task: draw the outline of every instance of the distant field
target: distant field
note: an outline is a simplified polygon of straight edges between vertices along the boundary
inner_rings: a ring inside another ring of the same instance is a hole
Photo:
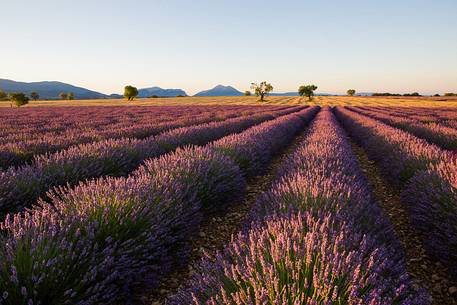
[[[270,97],[262,104],[273,105],[298,105],[303,104],[307,105],[334,106],[394,106],[417,107],[457,107],[457,97],[371,97],[321,96],[315,97],[313,101],[308,102],[306,98],[294,97],[274,96],[276,97]],[[179,98],[151,98],[137,99],[132,102],[128,102],[123,99],[103,99],[91,100],[55,101],[33,101],[25,107],[38,106],[111,106],[115,105],[122,106],[134,105],[141,106],[147,106],[158,105],[158,106],[169,105],[257,105],[261,104],[256,97],[183,97]],[[0,102],[0,107],[10,107],[9,102]]]

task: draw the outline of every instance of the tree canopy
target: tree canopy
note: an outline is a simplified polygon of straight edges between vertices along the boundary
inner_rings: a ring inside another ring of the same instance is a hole
[[[269,92],[273,91],[273,86],[265,81],[264,81],[259,84],[255,83],[251,83],[251,88],[258,97],[260,97],[260,101],[264,101],[265,96],[268,96]]]
[[[303,85],[299,87],[298,92],[300,96],[307,96],[310,101],[313,95],[314,97],[314,91],[317,90],[318,87],[314,85]]]
[[[347,90],[347,95],[352,96],[354,96],[356,92],[356,90],[354,89],[351,89]]]
[[[138,89],[135,87],[128,85],[129,86],[125,86],[124,91],[124,97],[128,99],[128,101],[132,101],[138,94]]]

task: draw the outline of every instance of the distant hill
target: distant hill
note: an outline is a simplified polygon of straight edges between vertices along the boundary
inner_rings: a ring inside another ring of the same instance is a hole
[[[195,96],[201,96],[199,97],[208,96],[243,96],[244,94],[231,86],[229,86],[217,85],[217,86],[213,88],[208,90],[202,91],[194,95]]]
[[[107,98],[108,96],[104,94],[98,92],[75,86],[69,84],[56,81],[25,82],[17,82],[12,80],[4,79],[0,79],[0,89],[8,93],[13,92],[22,92],[28,95],[32,92],[35,91],[40,95],[40,99],[58,99],[61,92],[73,92],[75,96],[75,99],[92,99]]]
[[[149,88],[143,88],[138,90],[138,97],[141,98],[155,96],[153,95],[160,97],[175,97],[180,95],[184,96],[188,96],[184,90],[180,89],[165,89],[158,87],[151,87]]]
[[[120,94],[112,93],[114,94],[110,94],[109,97],[109,98],[116,99],[124,98],[124,96]]]

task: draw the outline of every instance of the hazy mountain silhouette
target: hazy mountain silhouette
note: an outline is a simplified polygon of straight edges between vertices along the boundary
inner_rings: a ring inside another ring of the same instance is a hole
[[[107,98],[108,96],[104,94],[94,91],[80,87],[74,86],[69,84],[56,81],[25,82],[19,82],[11,80],[5,79],[0,79],[0,89],[6,92],[22,92],[28,95],[34,91],[40,95],[40,99],[58,99],[61,92],[73,92],[76,99],[90,99]]]
[[[138,97],[142,98],[143,97],[150,97],[156,95],[154,96],[163,97],[175,97],[180,95],[184,96],[188,96],[184,90],[180,89],[165,89],[158,87],[151,87],[149,88],[143,88],[138,90]]]
[[[217,85],[217,86],[213,88],[208,90],[202,91],[194,95],[195,96],[241,96],[244,94],[231,86],[229,86]]]

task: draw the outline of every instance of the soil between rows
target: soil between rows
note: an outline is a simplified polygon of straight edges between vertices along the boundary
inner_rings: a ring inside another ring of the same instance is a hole
[[[179,268],[164,280],[158,289],[147,291],[144,287],[138,288],[135,292],[133,297],[125,304],[134,305],[160,305],[165,304],[166,298],[176,293],[179,288],[185,285],[190,278],[195,267],[200,261],[204,251],[211,253],[223,249],[224,245],[230,242],[232,235],[236,234],[243,227],[244,221],[252,206],[255,202],[258,196],[269,189],[276,177],[279,168],[286,159],[299,145],[305,139],[307,126],[297,135],[296,135],[292,142],[280,152],[274,156],[267,168],[261,175],[253,177],[248,180],[246,192],[243,199],[230,205],[224,212],[216,212],[206,217],[200,228],[199,233],[191,241],[192,252],[190,256],[189,264],[183,268]]]
[[[406,258],[408,272],[416,283],[421,286],[426,288],[433,299],[432,304],[441,305],[450,305],[457,304],[457,283],[450,278],[447,269],[439,262],[429,257],[419,237],[411,225],[409,215],[407,210],[400,200],[400,190],[389,183],[381,174],[380,169],[376,166],[375,162],[370,160],[362,147],[357,144],[351,139],[352,148],[358,159],[361,168],[367,177],[372,189],[373,193],[384,213],[390,220],[394,227],[395,233],[399,240],[404,250]]]

